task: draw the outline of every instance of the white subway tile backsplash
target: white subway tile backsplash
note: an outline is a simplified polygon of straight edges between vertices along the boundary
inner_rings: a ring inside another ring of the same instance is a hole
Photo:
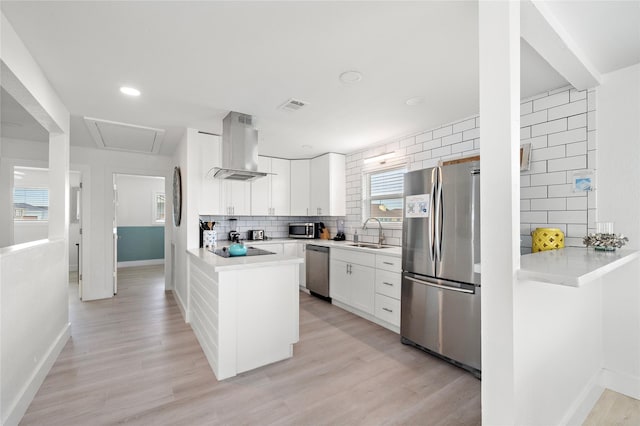
[[[588,209],[595,209],[597,205],[597,190],[593,190],[587,193],[588,205]]]
[[[548,185],[548,198],[563,197],[581,197],[585,196],[585,192],[573,192],[573,184],[566,184],[562,185]]]
[[[431,158],[431,151],[421,151],[423,152],[416,153],[414,157],[414,161],[421,161],[426,160]]]
[[[585,224],[568,224],[567,229],[566,236],[571,237],[582,237],[586,235],[587,233],[587,225]]]
[[[581,237],[565,237],[565,246],[568,247],[584,247],[583,238]]]
[[[430,150],[441,147],[442,146],[441,139],[442,138],[437,138],[439,139],[434,139],[430,141],[426,142],[422,144],[422,149],[425,150]]]
[[[415,137],[415,141],[416,143],[420,143],[432,140],[433,138],[432,132],[430,131],[419,134]]]
[[[532,160],[530,164],[530,169],[521,173],[521,175],[530,175],[539,173],[543,173],[547,172],[547,162],[546,160],[538,161]]]
[[[467,141],[455,144],[451,146],[452,153],[457,153],[465,151],[473,150],[474,149],[474,145],[473,140],[469,140],[471,141]]]
[[[476,127],[475,122],[475,117],[470,119],[454,124],[452,129],[453,133],[459,133]]]
[[[437,158],[433,158],[431,159],[422,161],[420,169],[421,168],[429,168],[437,166],[439,162],[439,159]]]
[[[473,129],[467,130],[463,132],[462,139],[464,141],[473,139],[481,137],[480,136],[480,128],[475,128]]]
[[[548,211],[548,218],[549,222],[554,222],[572,224],[587,224],[587,211],[583,210],[579,211]]]
[[[588,142],[585,141],[581,142],[573,143],[566,145],[566,150],[567,156],[574,156],[587,154],[587,143]]]
[[[585,90],[579,91],[576,89],[570,89],[570,102],[574,102],[578,100],[585,99],[586,99],[587,95],[587,91]]]
[[[587,167],[590,169],[597,169],[597,157],[596,152],[597,151],[593,150],[592,151],[588,151],[587,160]]]
[[[531,160],[536,161],[552,159],[563,158],[565,157],[565,146],[561,145],[562,146],[556,146],[547,148],[532,150],[531,155]]]
[[[587,134],[588,150],[595,150],[597,146],[597,138],[596,131],[588,131]]]
[[[415,144],[416,142],[416,138],[414,137],[411,137],[403,139],[400,142],[400,147],[406,148],[407,147]]]
[[[521,199],[527,199],[548,198],[548,193],[547,186],[533,186],[529,187],[525,187],[521,188],[521,194],[520,192]]]
[[[462,140],[462,133],[455,133],[453,134],[448,136],[442,137],[442,144],[443,146],[461,142]]]
[[[531,199],[530,210],[535,211],[567,210],[567,200],[564,198],[544,198],[542,199]]]
[[[553,107],[548,110],[548,119],[553,120],[565,117],[567,117],[583,113],[587,111],[587,104],[586,100],[578,100],[578,101],[559,106]]]
[[[521,199],[520,202],[520,211],[527,211],[531,210],[531,200],[525,200]]]
[[[547,222],[547,216],[548,212],[544,211],[520,211],[520,221],[526,223],[539,222],[543,223]]]
[[[587,115],[588,114],[584,113],[583,114],[579,114],[574,116],[568,117],[568,128],[569,130],[582,127],[586,127],[587,125]]]
[[[595,111],[589,111],[587,114],[587,125],[588,131],[597,130],[596,115]]]
[[[451,154],[451,146],[443,146],[443,147],[432,150],[432,157],[434,158],[446,156]]]
[[[520,127],[530,126],[541,123],[547,122],[548,118],[547,117],[547,110],[543,110],[521,116],[520,121]]]
[[[520,132],[520,139],[527,139],[531,137],[531,127],[521,127]]]
[[[532,101],[528,101],[528,102],[521,103],[520,108],[520,115],[523,115],[528,114],[533,112],[533,103]]]
[[[547,173],[535,174],[530,176],[531,180],[531,186],[547,185],[562,184],[566,183],[566,173],[563,171],[559,172]]]
[[[539,111],[545,109],[547,109],[561,105],[568,104],[570,96],[569,95],[569,91],[567,90],[553,95],[538,99],[533,101],[533,111]]]
[[[551,134],[548,137],[548,145],[551,146],[576,142],[583,141],[587,141],[587,134],[586,127],[582,127],[580,128],[574,129]]]
[[[596,107],[597,95],[595,90],[589,90],[587,94],[587,111],[592,111],[596,110]]]
[[[521,175],[520,178],[520,187],[526,187],[531,186],[531,175]]]
[[[586,155],[578,155],[580,156],[562,158],[560,159],[553,159],[548,161],[548,168],[549,172],[564,170],[575,170],[582,169],[586,168],[586,163],[587,159]]]
[[[406,150],[407,155],[414,154],[423,151],[423,145],[419,144],[415,144],[417,145],[412,145],[407,147]]]
[[[567,205],[566,209],[569,210],[587,210],[588,208],[588,198],[586,197],[574,197],[572,198],[567,198]]]
[[[441,138],[441,137],[450,135],[453,133],[451,124],[450,126],[446,126],[442,128],[435,130],[433,130],[433,138]]]
[[[521,223],[520,226],[520,234],[523,235],[530,235],[531,231],[531,225],[528,223]]]
[[[564,233],[566,234],[567,225],[563,223],[548,223],[550,222],[545,223],[541,222],[542,223],[532,223],[530,224],[532,231],[536,229],[537,228],[555,228],[559,229]]]
[[[547,135],[544,135],[533,138],[521,139],[521,144],[531,143],[532,149],[536,149],[545,148],[548,146],[547,141]]]
[[[567,129],[567,119],[565,118],[546,122],[532,126],[531,133],[531,137],[539,136],[545,134],[550,134],[568,130]]]

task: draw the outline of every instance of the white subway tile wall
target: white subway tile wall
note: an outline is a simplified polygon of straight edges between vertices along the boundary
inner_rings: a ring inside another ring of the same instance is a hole
[[[582,246],[582,238],[588,231],[593,232],[597,215],[596,208],[596,191],[586,192],[574,192],[572,183],[574,173],[592,168],[596,175],[595,153],[597,148],[595,123],[596,91],[577,91],[569,86],[537,95],[521,102],[521,143],[532,143],[531,169],[521,174],[521,246],[523,254],[531,251],[531,232],[538,227],[559,227],[566,235],[565,245],[570,246]],[[405,157],[409,170],[433,167],[441,160],[478,154],[480,145],[480,117],[470,117],[372,148],[366,151],[393,151]],[[362,230],[362,151],[347,155],[347,211],[345,227],[348,239],[353,239],[353,233],[357,228],[361,241],[377,242],[378,233],[377,229]],[[384,229],[387,244],[402,245],[402,233],[400,229]]]

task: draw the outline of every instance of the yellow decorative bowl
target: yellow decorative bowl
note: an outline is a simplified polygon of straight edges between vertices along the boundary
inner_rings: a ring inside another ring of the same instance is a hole
[[[560,229],[554,228],[537,228],[531,233],[532,239],[532,252],[538,252],[548,250],[560,249],[565,247],[564,240],[564,233]]]

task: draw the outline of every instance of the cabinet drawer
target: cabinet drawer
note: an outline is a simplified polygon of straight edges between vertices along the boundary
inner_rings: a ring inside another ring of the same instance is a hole
[[[349,250],[337,249],[331,248],[330,253],[331,257],[344,262],[349,263],[357,264],[365,266],[374,267],[375,263],[375,256],[374,254],[357,251],[353,250]]]
[[[391,272],[379,269],[376,269],[376,280],[375,284],[376,292],[377,293],[391,297],[399,300],[401,296],[401,274],[399,273]]]
[[[376,268],[399,273],[401,272],[401,258],[397,257],[381,255],[376,255]]]
[[[389,323],[396,326],[400,326],[400,301],[380,294],[375,294],[375,315],[376,317]]]

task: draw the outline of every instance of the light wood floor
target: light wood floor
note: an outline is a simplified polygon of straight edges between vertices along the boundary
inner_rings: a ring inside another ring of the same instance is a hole
[[[82,303],[78,301],[75,277],[70,284],[70,314],[73,334],[22,420],[22,425],[93,425],[116,424],[171,425],[253,424],[308,425],[312,424],[355,425],[401,424],[418,425],[480,425],[480,382],[464,371],[399,343],[397,335],[317,299],[301,293],[300,342],[294,347],[294,358],[249,372],[223,382],[216,380],[189,326],[183,320],[171,293],[164,293],[162,266],[120,269],[119,274],[119,295],[109,300]],[[640,425],[640,401],[606,390],[584,425]]]
[[[50,372],[20,424],[65,425],[136,424],[153,425],[247,424],[314,425],[318,424],[351,425],[356,424],[469,425],[480,424],[480,382],[468,373],[400,343],[398,335],[301,292],[300,327],[300,342],[295,345],[293,358],[219,382],[215,378],[188,324],[184,323],[172,295],[163,291],[162,267],[138,267],[119,270],[119,295],[109,300],[81,303],[71,294],[72,337]]]

